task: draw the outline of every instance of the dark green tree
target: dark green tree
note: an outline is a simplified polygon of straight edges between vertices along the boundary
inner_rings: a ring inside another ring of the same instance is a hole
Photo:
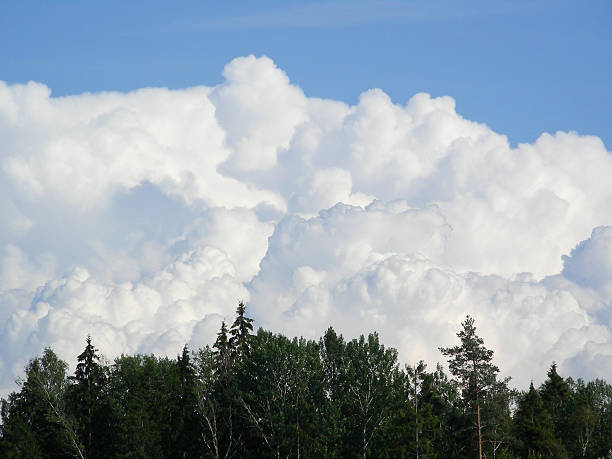
[[[570,385],[558,374],[556,362],[553,362],[547,373],[547,378],[539,389],[541,397],[545,407],[550,414],[553,425],[553,429],[555,437],[561,439],[564,437],[567,418],[565,414],[571,394]]]
[[[113,455],[118,457],[160,458],[168,455],[174,444],[170,439],[175,430],[172,424],[173,414],[179,409],[172,409],[176,401],[174,394],[178,385],[178,373],[175,362],[167,358],[159,359],[151,355],[142,355],[126,356],[122,355],[115,360],[110,376],[110,391],[116,422],[113,427],[116,439]]]
[[[560,442],[556,440],[554,433],[552,419],[543,402],[538,392],[531,383],[528,392],[523,395],[519,400],[518,407],[513,420],[516,442],[515,450],[521,457],[567,457]]]
[[[419,361],[415,366],[406,366],[405,373],[406,409],[408,410],[405,424],[409,435],[402,441],[410,455],[417,458],[425,457],[429,458],[436,457],[436,453],[442,453],[440,442],[442,435],[440,428],[440,417],[444,410],[444,403],[435,381],[435,375],[427,372],[427,366],[423,361]]]
[[[232,365],[232,351],[228,335],[227,327],[224,320],[222,321],[221,328],[217,335],[216,341],[213,345],[213,355],[215,362],[216,371],[218,379],[226,379],[231,377]]]
[[[235,360],[239,360],[244,356],[248,356],[250,348],[250,339],[252,335],[253,327],[252,323],[253,319],[249,318],[245,315],[246,309],[244,302],[240,301],[236,310],[236,318],[230,329],[230,333],[229,344],[232,351],[232,356]]]
[[[326,435],[327,448],[325,452],[327,457],[342,457],[343,443],[345,425],[343,409],[345,393],[344,381],[343,381],[347,363],[346,348],[346,343],[342,335],[338,335],[333,328],[329,327],[319,342],[319,347],[322,375],[322,383],[325,396],[321,408],[324,414],[323,424]]]
[[[197,375],[196,392],[201,431],[200,437],[207,451],[215,458],[225,458],[233,456],[242,446],[244,436],[241,427],[241,420],[239,416],[240,406],[236,383],[236,365],[241,363],[243,355],[247,355],[249,347],[248,338],[248,327],[250,319],[244,316],[245,308],[241,301],[238,310],[238,314],[242,320],[237,319],[232,328],[233,335],[229,336],[224,320],[212,349],[207,347],[199,351],[196,355],[196,363]]]
[[[108,368],[100,362],[100,357],[97,352],[98,350],[93,346],[91,336],[86,337],[86,346],[83,352],[77,357],[78,361],[74,375],[69,378],[73,383],[68,395],[71,403],[73,414],[77,421],[80,440],[84,447],[84,456],[89,458],[96,457],[104,457],[107,450],[111,444],[108,438],[112,432],[110,427],[112,423],[107,395]]]
[[[197,452],[197,443],[193,439],[198,437],[199,433],[199,424],[196,415],[196,404],[195,371],[191,359],[190,353],[187,345],[185,345],[181,354],[177,356],[178,381],[177,394],[177,405],[178,411],[175,416],[174,428],[176,443],[173,449],[176,455],[183,458],[192,457],[196,456]]]

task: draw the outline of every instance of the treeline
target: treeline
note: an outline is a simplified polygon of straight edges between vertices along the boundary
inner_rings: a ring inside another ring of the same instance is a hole
[[[245,315],[245,305],[240,302],[234,322],[228,330],[224,322],[213,346],[191,351],[186,346],[176,360],[152,355],[123,355],[110,364],[104,362],[88,337],[74,374],[67,376],[67,365],[49,348],[28,363],[19,389],[1,403],[0,457],[160,458],[243,457],[347,458],[351,457],[418,458],[612,458],[612,387],[601,379],[589,382],[560,377],[553,362],[542,385],[521,393],[509,388],[509,379],[499,379],[499,370],[492,362],[493,352],[485,347],[469,315],[463,323],[457,346],[439,349],[449,362],[448,376],[440,366],[430,371],[423,362],[401,369],[396,350],[382,345],[376,333],[347,341],[331,328],[317,341],[287,337],[260,329],[253,335],[252,320]]]

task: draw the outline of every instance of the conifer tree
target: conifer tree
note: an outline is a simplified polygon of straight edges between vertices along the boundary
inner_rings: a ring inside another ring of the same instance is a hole
[[[236,310],[236,318],[230,329],[230,334],[229,343],[234,359],[237,360],[249,354],[250,339],[253,328],[252,324],[253,320],[245,315],[246,307],[243,301],[240,301]]]
[[[547,374],[547,379],[542,385],[540,389],[540,393],[545,406],[552,417],[555,429],[557,434],[560,432],[561,425],[561,416],[564,408],[570,396],[570,388],[567,382],[558,374],[556,362],[553,362]]]
[[[468,315],[462,325],[462,329],[457,334],[462,344],[448,348],[440,348],[441,353],[448,358],[450,372],[455,378],[461,389],[464,400],[473,410],[476,424],[478,449],[478,459],[482,458],[481,404],[484,397],[496,382],[496,377],[499,371],[498,367],[492,364],[493,352],[485,347],[483,339],[478,336],[474,324],[474,319]]]
[[[198,436],[195,412],[197,403],[196,399],[195,382],[195,370],[191,360],[188,345],[184,345],[181,355],[177,355],[177,364],[179,376],[178,399],[178,410],[175,429],[176,433],[176,443],[174,449],[176,453],[183,457],[192,457],[195,453],[191,439]]]
[[[520,400],[514,418],[515,432],[518,443],[517,451],[521,457],[532,457],[537,455],[556,456],[560,448],[554,437],[552,421],[539,394],[535,389],[532,382],[528,391]]]
[[[217,373],[220,379],[224,379],[228,377],[231,369],[231,349],[229,340],[227,327],[224,320],[222,323],[221,328],[217,335],[216,341],[213,346],[213,354]]]
[[[242,441],[242,434],[237,431],[237,409],[238,411],[235,374],[235,354],[225,321],[223,321],[210,355],[214,372],[211,379],[206,376],[207,355],[201,353],[199,362],[201,375],[199,398],[199,403],[205,423],[205,429],[207,437],[204,441],[208,448],[213,450],[214,457],[229,457],[239,449]]]
[[[95,457],[101,454],[103,443],[100,438],[96,438],[96,433],[106,433],[102,411],[107,381],[107,368],[99,363],[100,357],[97,352],[98,350],[93,346],[91,337],[89,334],[86,339],[86,346],[83,352],[77,357],[78,362],[74,376],[69,378],[74,384],[71,389],[71,397],[76,416],[78,420],[86,457]]]

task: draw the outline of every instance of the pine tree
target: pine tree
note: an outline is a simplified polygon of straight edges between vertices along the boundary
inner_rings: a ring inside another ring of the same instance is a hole
[[[499,369],[492,362],[494,352],[485,347],[483,339],[477,336],[473,318],[468,315],[462,325],[462,330],[456,333],[462,344],[449,348],[440,348],[441,353],[448,358],[450,373],[455,377],[461,389],[464,400],[473,409],[476,423],[478,446],[478,459],[482,458],[481,404],[481,402],[489,390],[494,386]]]

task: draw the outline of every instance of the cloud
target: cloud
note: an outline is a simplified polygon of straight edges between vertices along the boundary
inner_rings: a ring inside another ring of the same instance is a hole
[[[274,329],[314,337],[320,336],[330,324],[348,336],[378,330],[384,341],[398,347],[403,362],[414,362],[422,358],[432,362],[441,361],[437,347],[452,345],[461,322],[468,313],[476,318],[478,330],[488,346],[496,351],[497,361],[505,374],[513,376],[517,385],[526,386],[530,380],[541,381],[545,375],[544,369],[554,360],[558,362],[561,370],[573,374],[604,377],[612,372],[612,321],[604,313],[610,309],[592,290],[584,288],[558,275],[538,280],[525,272],[511,277],[460,272],[440,262],[451,233],[438,208],[409,209],[403,201],[384,206],[378,202],[364,209],[339,204],[309,220],[289,217],[278,224],[257,277],[252,282],[252,307],[267,326]]]
[[[249,56],[235,59],[225,67],[221,84],[176,90],[147,88],[127,93],[93,93],[58,98],[42,83],[0,84],[0,277],[0,362],[5,392],[28,359],[50,344],[69,360],[77,354],[87,331],[110,358],[120,352],[156,352],[174,355],[186,341],[198,346],[211,342],[221,320],[230,319],[238,300],[245,299],[258,323],[286,333],[318,336],[330,323],[351,336],[378,328],[387,344],[398,347],[403,360],[441,360],[437,347],[452,343],[464,314],[471,313],[487,343],[496,350],[500,366],[521,384],[541,378],[552,359],[577,376],[603,376],[612,372],[612,266],[611,247],[612,157],[599,138],[571,132],[544,133],[533,143],[510,148],[506,137],[457,113],[453,98],[416,94],[404,104],[395,103],[380,89],[365,90],[356,105],[306,96],[270,58]]]
[[[249,299],[248,291],[236,278],[235,268],[224,253],[215,248],[206,246],[186,252],[152,277],[136,283],[127,282],[116,284],[99,282],[85,268],[77,268],[59,279],[51,280],[38,289],[28,305],[23,305],[12,313],[3,324],[0,342],[4,349],[14,349],[18,352],[5,352],[0,360],[1,367],[10,369],[6,376],[19,374],[27,360],[50,343],[63,358],[72,360],[78,354],[87,334],[94,336],[97,345],[106,355],[115,356],[121,353],[151,352],[173,356],[189,341],[202,345],[213,340],[222,319],[232,317],[237,299]],[[5,293],[0,299],[4,306],[12,299]],[[11,385],[10,380],[4,379],[0,383],[5,388]]]
[[[609,302],[612,306],[612,226],[600,226],[592,230],[590,238],[579,243],[571,252],[570,256],[563,256],[564,263],[563,276],[582,286],[592,288],[600,294],[604,301]]]

